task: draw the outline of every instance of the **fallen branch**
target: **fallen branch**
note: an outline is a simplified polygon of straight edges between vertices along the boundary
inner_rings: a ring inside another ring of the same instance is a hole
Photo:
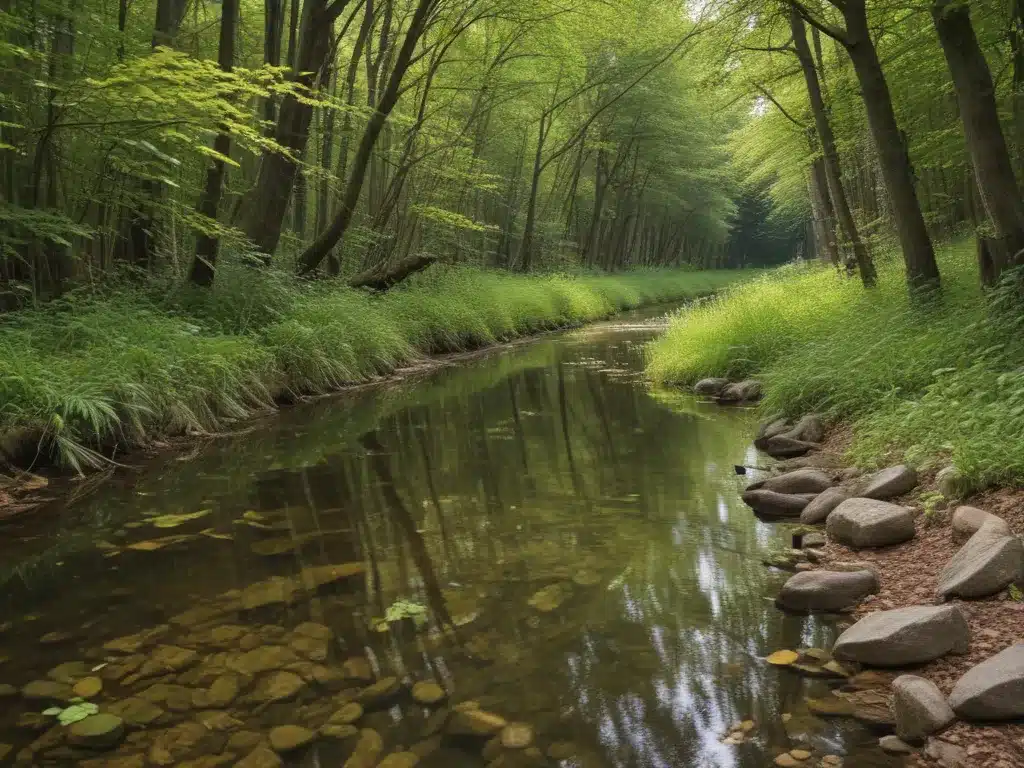
[[[416,273],[426,269],[437,261],[437,257],[432,255],[420,254],[406,257],[390,267],[383,269],[376,267],[358,274],[353,277],[348,281],[348,285],[353,288],[367,288],[377,291],[384,292]]]

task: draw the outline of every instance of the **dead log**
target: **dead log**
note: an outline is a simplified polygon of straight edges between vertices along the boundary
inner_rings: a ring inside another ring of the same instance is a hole
[[[383,268],[375,267],[355,275],[348,281],[348,285],[353,288],[367,288],[375,291],[384,292],[416,273],[426,269],[437,261],[437,257],[432,255],[420,254],[406,257],[390,267]]]

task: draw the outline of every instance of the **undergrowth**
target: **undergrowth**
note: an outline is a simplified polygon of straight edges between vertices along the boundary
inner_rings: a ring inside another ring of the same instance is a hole
[[[942,298],[929,303],[912,302],[906,292],[902,267],[893,254],[881,259],[879,287],[871,292],[825,268],[790,266],[727,291],[719,297],[679,313],[666,335],[649,348],[648,369],[655,381],[683,384],[710,375],[740,377],[755,374],[767,384],[763,412],[796,415],[815,410],[853,426],[851,458],[867,466],[898,456],[926,468],[952,462],[972,488],[1024,482],[1024,314],[1012,280],[987,298],[980,290],[972,243],[962,242],[943,248],[939,256],[943,280]]]
[[[325,282],[301,284],[288,275],[227,264],[219,270],[217,286],[208,291],[188,288],[120,285],[102,295],[72,296],[45,306],[0,317],[0,451],[34,464],[53,462],[79,471],[103,464],[112,448],[126,448],[165,436],[222,429],[226,422],[272,407],[277,398],[324,392],[372,379],[427,354],[471,349],[540,331],[582,323],[645,304],[692,297],[714,291],[745,275],[739,272],[650,271],[611,275],[527,276],[462,268],[433,268],[380,297]]]

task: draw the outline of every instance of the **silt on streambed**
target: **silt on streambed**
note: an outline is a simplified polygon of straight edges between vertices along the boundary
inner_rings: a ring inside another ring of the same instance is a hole
[[[765,553],[789,540],[786,529],[758,522],[742,504],[733,465],[751,462],[750,421],[745,411],[706,408],[677,393],[650,391],[642,377],[642,346],[659,328],[637,316],[498,352],[465,367],[441,370],[424,379],[294,408],[255,432],[121,475],[88,499],[23,520],[1,543],[4,618],[0,635],[0,741],[31,764],[108,766],[177,765],[365,765],[482,766],[489,763],[582,766],[766,766],[782,751],[806,747],[815,766],[825,754],[846,755],[848,766],[891,765],[875,748],[876,736],[844,721],[816,719],[803,702],[828,688],[763,661],[775,649],[829,645],[837,630],[826,618],[786,616],[771,603],[784,576],[763,567]],[[73,687],[123,727],[63,726],[42,711],[75,707]],[[741,744],[722,743],[734,723],[753,722]]]

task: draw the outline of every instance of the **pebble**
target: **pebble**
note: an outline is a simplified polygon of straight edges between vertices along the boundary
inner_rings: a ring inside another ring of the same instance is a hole
[[[446,692],[438,683],[431,681],[420,681],[413,685],[411,693],[414,700],[418,703],[425,706],[434,706],[443,702],[448,697]]]
[[[798,760],[788,753],[783,754],[778,756],[774,760],[774,765],[779,766],[779,768],[795,768],[801,764]]]
[[[533,743],[534,737],[534,732],[532,726],[526,723],[510,723],[501,730],[500,735],[500,742],[501,746],[507,749],[524,749],[528,747]]]
[[[358,699],[366,709],[382,708],[388,706],[401,691],[401,686],[397,677],[385,677],[360,691],[358,695]]]
[[[341,741],[354,737],[359,733],[359,729],[350,724],[338,724],[328,723],[320,728],[320,735],[324,737]]]
[[[915,751],[913,747],[903,741],[894,735],[886,735],[879,739],[879,747],[884,751],[890,754],[909,754]]]
[[[546,752],[548,757],[555,760],[566,760],[572,758],[578,754],[578,748],[576,744],[572,742],[562,741],[551,743]]]
[[[235,764],[234,768],[280,768],[283,764],[278,755],[266,747],[257,747],[244,758]]]
[[[118,744],[124,737],[125,730],[123,719],[108,713],[100,713],[88,717],[69,726],[67,732],[68,742],[75,745],[103,749],[110,748]]]
[[[378,768],[413,768],[419,761],[419,756],[412,752],[397,752],[388,755],[379,763]]]
[[[84,699],[93,698],[101,692],[103,687],[103,681],[98,677],[94,676],[90,676],[81,679],[73,686],[72,690],[75,695]]]
[[[329,719],[329,723],[339,725],[350,725],[360,719],[364,713],[364,709],[362,705],[357,702],[349,702],[336,711]]]
[[[368,660],[362,657],[352,657],[343,662],[341,666],[343,676],[347,679],[365,682],[372,682],[375,676]]]
[[[462,712],[455,712],[449,720],[445,730],[450,734],[460,736],[488,736],[496,734],[506,727],[507,721],[498,715],[481,710],[471,710]]]
[[[65,662],[53,668],[47,673],[47,677],[60,683],[71,684],[80,678],[88,676],[91,672],[91,665],[81,661],[74,661],[70,662]]]
[[[269,735],[270,745],[275,752],[282,753],[290,752],[310,744],[316,737],[316,733],[304,727],[296,725],[282,725],[272,729]]]
[[[789,755],[799,761],[804,761],[810,758],[812,753],[807,750],[797,748],[790,750]]]
[[[21,689],[22,697],[29,701],[40,701],[52,703],[64,703],[74,696],[69,685],[50,680],[37,680],[27,684]]]

